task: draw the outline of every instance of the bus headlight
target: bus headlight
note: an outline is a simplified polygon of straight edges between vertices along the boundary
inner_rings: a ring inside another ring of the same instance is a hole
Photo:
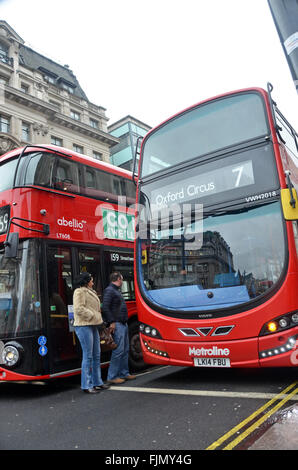
[[[298,325],[298,312],[294,311],[284,315],[282,315],[268,322],[264,325],[263,326],[260,332],[260,336],[262,336],[282,331],[292,328]]]
[[[139,325],[139,331],[144,334],[148,336],[151,336],[160,339],[162,338],[158,330],[152,326],[141,323]]]
[[[22,346],[19,343],[15,342],[5,343],[3,350],[2,351],[2,364],[7,365],[5,366],[11,367],[15,366],[20,362],[23,350]]]

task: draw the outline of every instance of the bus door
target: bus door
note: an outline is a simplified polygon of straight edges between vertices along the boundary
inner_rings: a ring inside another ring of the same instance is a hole
[[[91,249],[87,248],[78,248],[79,264],[80,272],[87,272],[91,274],[93,278],[94,283],[93,288],[97,293],[99,297],[102,305],[103,297],[103,291],[102,272],[106,267],[102,263],[101,252],[100,248]],[[101,364],[106,364],[110,360],[111,352],[107,351],[101,353]]]
[[[47,246],[47,275],[48,287],[49,309],[49,318],[51,353],[51,373],[57,373],[80,368],[80,352],[77,339],[75,335],[71,320],[71,315],[73,300],[72,281],[73,275],[71,251],[70,247],[55,246]]]
[[[129,363],[130,368],[135,371],[144,369],[145,365],[143,358],[139,335],[139,325],[135,300],[134,279],[134,254],[133,249],[110,248],[106,247],[103,254],[104,261],[103,266],[104,266],[103,277],[105,286],[109,284],[110,280],[109,279],[111,273],[117,271],[121,273],[123,277],[123,282],[121,288],[122,294],[126,302],[128,313],[129,337],[130,346]]]

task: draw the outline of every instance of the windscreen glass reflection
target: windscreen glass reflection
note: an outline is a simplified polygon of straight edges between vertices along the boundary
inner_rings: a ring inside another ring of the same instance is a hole
[[[285,245],[280,203],[276,201],[265,205],[247,208],[245,212],[237,211],[205,214],[201,221],[170,229],[167,233],[156,227],[140,241],[139,248],[142,252],[142,275],[143,289],[151,300],[168,308],[193,309],[217,309],[249,301],[261,295],[273,286],[280,278],[285,262]]]

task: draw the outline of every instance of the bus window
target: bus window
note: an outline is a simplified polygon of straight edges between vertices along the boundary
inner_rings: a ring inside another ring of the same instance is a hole
[[[54,178],[54,184],[55,188],[64,191],[71,192],[75,192],[75,193],[79,192],[79,180],[78,165],[74,162],[66,160],[67,159],[57,158],[56,172]]]
[[[37,153],[29,154],[28,158],[29,158],[25,172],[24,179],[24,185],[38,185],[52,187],[53,169],[55,161],[55,157],[51,154],[47,153],[42,153]]]
[[[144,141],[144,147],[142,159],[142,178],[158,171],[165,170],[173,165],[217,151],[221,149],[267,135],[269,131],[262,97],[255,93],[245,93],[218,99],[194,108],[172,119],[165,125],[160,127],[152,133],[148,139]]]
[[[10,337],[14,335],[20,335],[42,329],[41,306],[39,271],[38,263],[35,262],[37,258],[37,252],[36,241],[28,240],[20,243],[18,253],[18,259],[4,258],[4,252],[0,252],[0,338]]]
[[[135,203],[136,195],[136,187],[133,181],[126,179],[126,193],[127,201],[130,205]]]
[[[123,283],[121,289],[124,298],[128,301],[135,300],[134,282],[133,263],[133,252],[126,252],[118,251],[112,250],[114,251],[106,251],[104,254],[104,262],[106,278],[106,285],[110,284],[109,278],[111,273],[117,271],[121,272],[123,279]]]
[[[81,193],[87,196],[97,199],[109,202],[118,202],[118,197],[122,196],[126,197],[126,204],[131,205],[135,203],[135,196],[136,190],[133,182],[129,179],[100,170],[89,167],[85,165],[83,167],[83,184],[81,188]]]
[[[102,301],[102,286],[100,274],[101,263],[100,260],[100,251],[98,250],[83,249],[79,249],[79,264],[80,272],[88,272],[92,275],[94,283],[93,289],[96,291]]]
[[[4,191],[13,187],[13,183],[15,171],[17,164],[18,159],[13,159],[3,163],[0,167],[1,176],[0,185],[0,191]]]
[[[94,170],[90,168],[91,169],[87,169],[86,167],[86,173],[85,171],[86,179],[86,188],[96,188],[96,175]]]
[[[43,152],[39,152],[28,155],[29,159],[25,170],[23,179],[25,185],[39,185],[54,188],[59,190],[78,193],[79,189],[79,176],[77,163],[60,158],[50,153]],[[19,177],[21,182],[22,181],[22,177]]]

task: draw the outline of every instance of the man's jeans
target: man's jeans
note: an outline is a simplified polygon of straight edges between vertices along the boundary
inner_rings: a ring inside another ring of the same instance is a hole
[[[82,359],[81,382],[81,389],[89,389],[94,387],[103,385],[101,374],[100,355],[100,341],[99,334],[97,326],[75,326],[75,332],[80,342],[82,350],[83,355]]]
[[[129,346],[128,325],[117,322],[116,323],[114,334],[114,340],[118,347],[112,351],[112,353],[108,373],[107,380],[113,380],[116,378],[124,378],[129,375],[128,362],[129,350]]]

